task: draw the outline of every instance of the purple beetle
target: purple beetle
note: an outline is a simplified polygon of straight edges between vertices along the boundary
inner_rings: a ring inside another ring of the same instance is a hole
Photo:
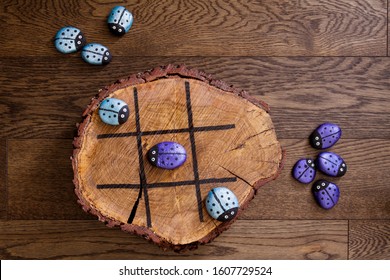
[[[313,184],[312,191],[315,199],[319,206],[325,209],[330,209],[334,207],[338,202],[340,194],[339,188],[336,184],[329,182],[325,180],[318,180]]]
[[[293,168],[293,177],[297,180],[302,183],[307,184],[313,181],[316,175],[315,165],[314,160],[309,158],[310,159],[301,159],[297,161]]]
[[[331,123],[323,123],[313,131],[309,138],[311,146],[317,149],[326,149],[332,147],[340,138],[342,133],[341,129],[338,125]]]
[[[347,170],[347,166],[345,162],[338,154],[331,152],[322,152],[318,154],[317,162],[317,166],[320,171],[327,175],[334,177],[339,177],[344,176]]]
[[[182,165],[186,160],[187,154],[185,148],[181,145],[175,142],[162,142],[157,144],[150,149],[147,154],[148,159],[151,164],[157,167],[165,169],[170,169],[168,170],[174,169]]]

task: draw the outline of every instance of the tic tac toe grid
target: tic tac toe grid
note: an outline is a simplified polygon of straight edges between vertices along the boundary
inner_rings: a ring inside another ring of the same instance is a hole
[[[214,126],[204,126],[194,127],[193,122],[193,117],[191,99],[190,84],[186,80],[185,85],[186,103],[188,122],[188,128],[162,130],[142,131],[140,117],[138,96],[138,92],[136,87],[133,88],[135,115],[136,132],[105,134],[96,135],[98,139],[128,137],[136,137],[139,162],[139,168],[140,184],[129,184],[125,183],[121,184],[98,184],[97,189],[109,189],[122,188],[135,189],[139,188],[139,192],[138,197],[133,206],[127,222],[131,224],[135,216],[140,199],[143,194],[145,203],[147,226],[152,227],[152,220],[149,202],[148,189],[153,188],[165,188],[181,186],[195,186],[195,196],[196,194],[200,222],[204,222],[202,209],[201,184],[217,183],[234,182],[238,179],[235,177],[212,178],[200,179],[198,168],[198,163],[196,149],[195,133],[213,131],[235,129],[235,124],[230,124]],[[192,155],[194,180],[190,180],[173,182],[148,183],[147,178],[145,173],[142,143],[142,136],[153,135],[174,134],[177,133],[189,133]]]

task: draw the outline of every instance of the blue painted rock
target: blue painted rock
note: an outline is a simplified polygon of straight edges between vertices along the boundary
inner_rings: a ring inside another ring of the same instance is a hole
[[[331,152],[320,152],[317,158],[317,163],[316,163],[319,170],[325,174],[334,177],[339,177],[343,176],[346,172],[347,170],[347,166],[345,162],[338,154]]]
[[[133,21],[133,17],[132,13],[128,11],[125,7],[121,6],[115,6],[111,11],[108,17],[107,23],[109,28],[111,32],[117,35],[121,36],[128,32],[132,25]]]
[[[330,209],[334,207],[337,203],[339,199],[340,193],[338,186],[336,184],[329,182],[325,180],[318,180],[313,184],[312,191],[315,199],[319,206],[325,209]]]
[[[314,130],[309,139],[310,141],[311,146],[317,149],[326,149],[331,147],[336,144],[336,143],[340,138],[342,134],[341,128],[337,125],[332,123],[323,123],[325,124],[321,124],[318,128]]]
[[[85,45],[86,41],[86,40],[82,32],[77,28],[71,26],[67,26],[60,29],[55,36],[54,43],[56,48],[59,52],[67,54],[69,53],[73,53],[78,51]]]
[[[296,162],[296,163],[293,168],[293,177],[297,180],[302,183],[307,184],[313,181],[316,175],[315,163],[313,159],[301,159]]]
[[[129,114],[129,108],[127,104],[123,101],[115,98],[107,98],[100,104],[99,111],[99,115],[102,121],[107,124],[112,125],[120,125],[124,123],[128,120]]]
[[[85,46],[84,47],[81,53],[81,55],[85,62],[86,62],[93,65],[105,65],[112,61],[112,57],[107,47],[97,43],[92,43]]]
[[[147,156],[150,163],[154,166],[165,169],[170,169],[168,170],[174,169],[184,164],[185,160],[186,162],[187,155],[186,151],[184,147],[178,143],[174,142],[161,142],[152,147],[148,152]]]
[[[211,190],[208,194],[205,205],[208,213],[210,216],[219,221],[223,222],[231,220],[236,216],[238,211],[239,205],[238,199],[232,191],[225,187],[218,187]]]

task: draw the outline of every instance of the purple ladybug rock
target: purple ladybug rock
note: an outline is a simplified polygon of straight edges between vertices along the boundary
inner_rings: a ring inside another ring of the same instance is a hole
[[[320,171],[327,175],[334,177],[339,177],[343,176],[346,172],[347,170],[347,166],[345,162],[338,154],[331,152],[322,152],[318,154],[317,162],[317,166]]]
[[[340,138],[342,133],[341,129],[338,125],[331,123],[322,123],[318,128],[314,130],[309,139],[310,141],[311,146],[317,149],[326,149],[332,147]]]
[[[337,203],[339,199],[340,193],[338,186],[336,184],[329,182],[325,180],[318,180],[313,184],[312,191],[315,199],[319,206],[325,209],[330,209],[334,207]]]
[[[310,159],[301,159],[297,161],[293,168],[293,177],[297,180],[302,183],[307,184],[313,181],[316,175],[315,165],[314,160],[309,158]]]
[[[165,169],[170,169],[168,170],[174,169],[182,165],[186,160],[187,155],[186,151],[184,147],[178,143],[174,142],[161,142],[152,147],[148,152],[147,156],[150,163],[154,166]]]

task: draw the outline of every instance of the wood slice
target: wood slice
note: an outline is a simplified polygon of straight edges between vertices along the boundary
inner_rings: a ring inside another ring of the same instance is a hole
[[[244,91],[240,91],[199,71],[181,66],[168,65],[120,80],[100,91],[83,114],[84,119],[78,127],[78,135],[74,141],[74,151],[72,159],[74,174],[75,191],[84,210],[96,215],[110,226],[119,226],[124,230],[144,237],[164,248],[171,248],[177,251],[196,248],[200,244],[209,242],[230,226],[252,199],[260,186],[277,177],[283,165],[283,152],[270,117],[267,104],[251,97]],[[211,218],[205,209],[204,200],[210,190],[218,186],[226,186],[235,193],[240,203],[238,214],[235,219],[228,222],[220,222]],[[184,165],[174,170],[166,170],[154,167],[147,160],[146,153],[153,145],[164,141],[174,141],[184,146],[187,152],[187,159]],[[125,101],[130,107],[130,116],[125,124],[118,126],[105,125],[99,117],[98,108],[101,101],[108,97],[114,97]]]

